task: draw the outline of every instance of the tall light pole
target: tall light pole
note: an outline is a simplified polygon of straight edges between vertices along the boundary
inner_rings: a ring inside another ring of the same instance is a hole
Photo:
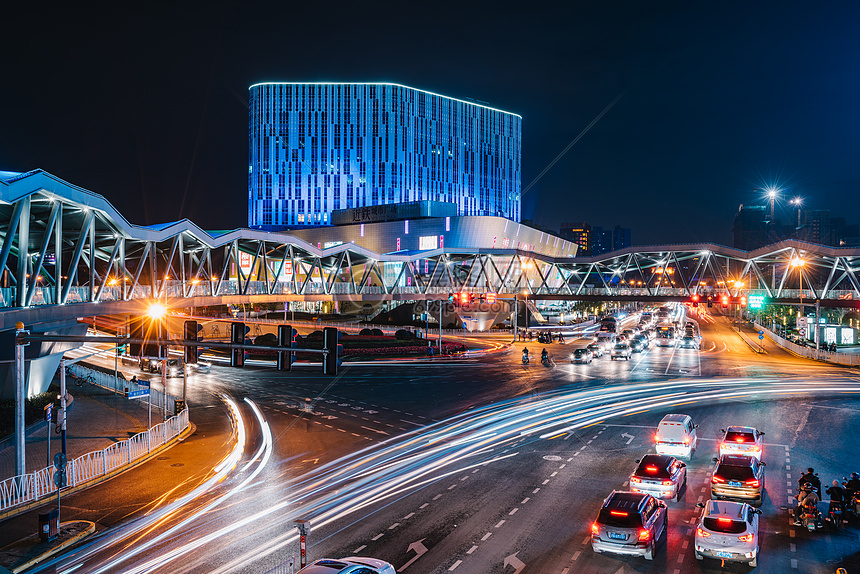
[[[802,198],[796,197],[790,200],[791,204],[796,206],[797,210],[797,229],[801,228],[801,210]]]
[[[768,192],[770,211],[770,221],[772,225],[775,215],[774,210],[775,212],[775,202],[776,190],[770,189]]]

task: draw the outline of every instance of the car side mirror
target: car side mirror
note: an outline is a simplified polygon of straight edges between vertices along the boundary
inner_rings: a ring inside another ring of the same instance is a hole
[[[660,501],[658,503],[659,507],[664,508],[668,507],[667,506],[664,502]]]
[[[760,465],[763,466],[767,466],[765,462],[764,461],[760,461]]]
[[[764,431],[760,431],[759,434],[763,436],[764,434],[765,436],[765,432]]]
[[[637,464],[641,462],[641,461],[642,460],[638,459],[635,461]]]
[[[713,457],[712,460],[714,462],[719,462],[719,459],[717,457]]]
[[[692,426],[694,426],[694,428],[699,428],[699,426],[700,425],[696,424]]]
[[[725,429],[720,429],[720,432],[724,433],[726,432]]]
[[[704,503],[699,502],[694,505],[698,508],[702,508],[701,509],[705,508],[705,507]]]
[[[681,468],[686,468],[687,465],[685,463],[681,462],[680,465]]]
[[[760,515],[762,514],[762,511],[760,509],[756,508],[752,508],[753,513]]]

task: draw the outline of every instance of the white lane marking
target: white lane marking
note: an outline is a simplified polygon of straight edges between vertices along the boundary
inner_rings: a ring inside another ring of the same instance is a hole
[[[591,539],[591,536],[589,535],[583,540],[582,544],[584,545],[588,543]]]
[[[363,545],[353,551],[353,554],[357,554],[367,547],[365,546],[367,545]]]
[[[794,543],[790,543],[790,552],[795,553],[796,551],[796,546]]]
[[[412,517],[416,513],[412,512],[402,518],[402,520],[406,520]]]
[[[472,474],[476,473],[481,469],[477,468],[473,470],[472,473]]]
[[[427,507],[428,505],[429,507],[429,503],[426,503],[422,504],[419,508],[419,509],[423,509]]]
[[[547,479],[543,481],[542,484],[542,485],[546,485],[549,481],[549,479]]]
[[[789,466],[788,463],[785,467],[786,470],[791,470],[790,464]]]
[[[462,477],[460,480],[463,481],[467,480],[469,477],[467,476]]]
[[[580,451],[584,450],[587,446],[588,445],[583,445],[580,449]]]
[[[585,444],[591,444],[593,441],[594,440],[590,440]]]
[[[578,451],[573,454],[574,457],[579,455],[580,454]]]
[[[361,428],[384,435],[389,436],[390,436],[390,434],[380,430],[369,427],[363,426]]]
[[[450,567],[449,567],[448,571],[454,571],[462,562],[462,560],[458,560]]]
[[[374,537],[370,539],[373,541],[375,541],[384,536],[384,533],[381,533],[377,535]]]
[[[498,528],[504,524],[506,522],[505,519],[501,519],[494,527],[494,528]]]
[[[559,473],[556,471],[552,473],[551,473],[550,477],[554,477]]]
[[[682,548],[685,549],[688,547],[689,543],[689,541],[688,540],[684,540],[682,544]]]
[[[492,534],[491,532],[487,532],[481,539],[481,541],[486,541]]]
[[[679,554],[677,558],[677,562],[679,563],[683,562],[684,558],[683,554]]]
[[[794,529],[792,529],[788,532],[790,532],[790,537],[793,538],[795,537],[796,533]]]
[[[539,492],[540,488],[539,486],[538,488],[534,489],[532,493],[535,494],[538,492]]]
[[[387,528],[389,529],[387,530],[392,530],[396,528],[401,524],[397,522],[396,522]]]
[[[596,435],[592,437],[592,440],[596,439],[599,437]]]
[[[572,556],[572,561],[576,561],[579,557],[581,553],[581,551],[576,551]]]
[[[451,484],[453,485],[449,486],[447,490],[451,490],[455,488],[458,485],[454,484]]]
[[[479,547],[475,545],[476,546],[472,546],[466,553],[470,555]]]
[[[793,569],[797,569],[798,565],[797,567],[798,561],[795,559],[791,559],[791,566]]]
[[[513,508],[509,513],[509,515],[511,515],[515,514],[518,510],[518,508]]]
[[[566,464],[563,464],[559,466],[559,469],[562,469],[566,467]]]
[[[567,462],[571,462],[572,460],[572,458],[568,458],[567,461]]]
[[[435,496],[432,500],[437,500],[442,497],[442,494],[439,494]]]
[[[527,503],[530,499],[531,498],[528,497],[524,498],[521,502],[521,504],[523,504]]]

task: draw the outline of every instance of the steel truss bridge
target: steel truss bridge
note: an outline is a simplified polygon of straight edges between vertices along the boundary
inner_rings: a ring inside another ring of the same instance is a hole
[[[322,249],[290,234],[243,229],[219,233],[207,232],[187,219],[163,225],[141,226],[129,223],[104,197],[66,182],[42,170],[18,174],[0,172],[0,320],[5,328],[19,320],[28,322],[142,310],[143,304],[159,298],[174,307],[272,301],[356,301],[445,299],[453,292],[496,293],[503,299],[525,294],[531,299],[558,300],[685,300],[696,294],[761,294],[773,303],[821,302],[823,306],[855,306],[860,296],[860,248],[836,248],[788,240],[749,252],[713,244],[681,244],[629,248],[595,257],[556,258],[519,250],[448,247],[419,252],[377,253],[352,242]]]

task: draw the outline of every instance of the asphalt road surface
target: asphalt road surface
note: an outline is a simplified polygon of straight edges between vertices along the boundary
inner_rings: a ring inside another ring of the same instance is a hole
[[[780,351],[757,355],[720,315],[697,317],[704,338],[702,350],[653,347],[627,361],[596,360],[590,365],[571,365],[570,352],[587,341],[548,345],[526,344],[534,355],[531,365],[520,364],[521,342],[505,350],[452,360],[378,362],[344,366],[337,378],[321,376],[318,367],[298,366],[288,374],[252,364],[241,370],[222,367],[188,379],[188,401],[199,432],[164,456],[116,479],[116,495],[100,504],[80,492],[62,518],[86,517],[97,522],[102,531],[84,546],[45,565],[43,571],[115,572],[263,572],[299,552],[294,519],[310,519],[309,558],[368,555],[390,561],[400,573],[532,573],[548,574],[654,572],[751,572],[749,566],[695,560],[692,548],[697,502],[709,499],[709,478],[721,429],[730,424],[751,425],[765,431],[766,495],[762,508],[760,572],[830,572],[858,551],[858,527],[809,533],[789,525],[788,510],[800,470],[813,465],[825,483],[858,470],[856,429],[860,419],[860,372],[802,360]],[[652,450],[655,424],[668,412],[689,413],[699,425],[700,446],[688,468],[688,486],[680,502],[669,502],[669,532],[654,561],[592,552],[589,531],[601,502],[614,489],[625,489],[636,459]],[[544,345],[552,358],[546,366],[535,360]],[[175,393],[182,381],[173,379],[168,384]]]

